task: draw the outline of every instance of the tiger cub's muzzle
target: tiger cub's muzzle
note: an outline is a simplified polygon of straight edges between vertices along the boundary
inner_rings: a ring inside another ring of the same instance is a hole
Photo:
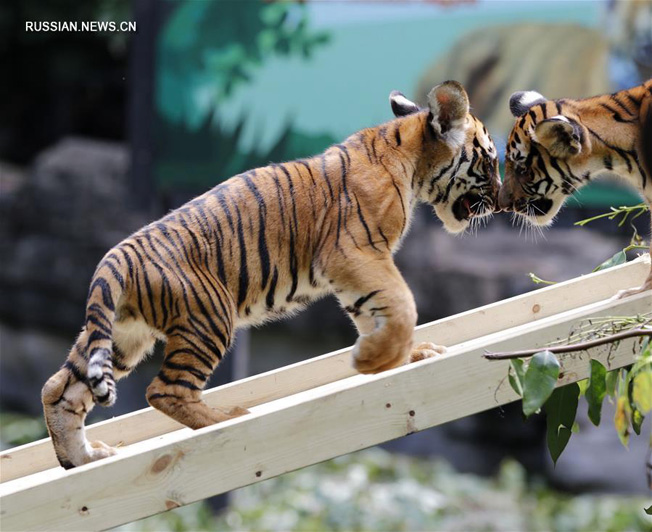
[[[478,189],[473,189],[459,196],[454,202],[452,206],[452,210],[453,214],[458,221],[468,220],[474,217],[483,216],[487,215],[493,212],[495,203],[493,195],[488,190]]]

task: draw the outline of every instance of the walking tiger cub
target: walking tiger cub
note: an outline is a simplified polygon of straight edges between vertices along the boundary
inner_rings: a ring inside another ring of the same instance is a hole
[[[505,178],[499,194],[499,207],[525,216],[535,225],[549,225],[567,197],[580,187],[601,175],[615,175],[626,180],[638,190],[652,208],[652,79],[638,86],[612,94],[577,100],[548,100],[536,92],[516,92],[510,98],[510,107],[517,120],[507,142],[505,158]],[[652,289],[652,269],[642,287],[619,292],[618,297],[624,297]]]
[[[226,412],[208,407],[201,399],[202,389],[228,348],[236,328],[261,323],[295,312],[314,299],[334,293],[361,333],[354,348],[353,365],[361,373],[375,373],[438,353],[439,347],[428,343],[413,348],[412,336],[417,317],[413,296],[391,258],[409,226],[412,211],[418,202],[429,202],[450,232],[463,232],[472,218],[491,214],[500,183],[496,149],[483,124],[470,114],[467,94],[458,82],[448,81],[434,88],[423,111],[396,91],[389,96],[396,120],[361,131],[315,157],[253,170],[232,178],[140,230],[109,251],[98,266],[91,283],[84,326],[63,367],[43,386],[42,397],[45,417],[59,462],[67,469],[115,454],[115,450],[102,442],[87,442],[83,422],[95,403],[112,406],[116,398],[116,380],[126,376],[152,350],[156,340],[166,341],[163,366],[147,390],[148,403],[188,427],[198,428],[248,413],[242,407]]]

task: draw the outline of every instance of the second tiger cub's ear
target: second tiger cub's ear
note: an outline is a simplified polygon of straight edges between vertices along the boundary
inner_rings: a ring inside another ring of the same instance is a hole
[[[466,91],[458,81],[447,81],[431,89],[428,98],[428,103],[430,110],[430,124],[437,135],[442,137],[445,142],[456,147],[463,143],[466,126],[466,119],[469,112],[469,100]]]
[[[396,117],[400,117],[408,115],[419,111],[419,107],[413,102],[406,98],[401,92],[395,90],[390,93],[389,98],[391,107],[393,112]]]
[[[564,159],[577,155],[582,151],[582,140],[586,137],[580,125],[574,121],[570,120],[564,116],[558,115],[542,121],[538,123],[535,129],[535,138],[536,142],[544,146],[553,157]]]

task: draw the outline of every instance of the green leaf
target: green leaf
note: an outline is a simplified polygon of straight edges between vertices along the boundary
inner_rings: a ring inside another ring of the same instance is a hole
[[[606,394],[606,376],[607,372],[605,366],[595,359],[590,359],[590,375],[589,384],[586,393],[586,398],[589,406],[588,411],[589,418],[594,425],[599,426],[601,418],[601,411],[604,398]]]
[[[649,506],[649,507],[644,510],[647,515],[652,515],[652,505]]]
[[[589,379],[584,379],[580,381],[578,381],[578,384],[580,388],[580,396],[584,396],[586,394],[589,384]]]
[[[626,254],[623,249],[615,254],[609,259],[598,266],[593,270],[595,272],[603,270],[622,264],[626,262]]]
[[[644,415],[636,408],[631,408],[631,421],[632,427],[634,431],[637,435],[640,435],[642,426],[644,419]]]
[[[610,396],[615,397],[616,393],[616,387],[618,379],[618,374],[619,370],[615,369],[617,370],[612,370],[607,373],[606,378],[606,394]]]
[[[525,373],[523,384],[523,411],[525,416],[529,416],[540,409],[553,392],[560,370],[560,365],[554,354],[546,350],[535,354],[532,358]]]
[[[553,285],[558,283],[554,281],[548,281],[543,279],[539,277],[535,274],[531,272],[527,275],[529,275],[531,281],[536,284]]]
[[[547,416],[547,435],[546,440],[551,457],[555,466],[559,457],[570,439],[574,424],[578,405],[580,390],[577,383],[573,383],[556,389],[545,403],[545,409]]]
[[[616,410],[614,418],[614,424],[621,442],[627,449],[630,433],[629,429],[631,418],[631,407],[629,402],[627,390],[628,374],[627,370],[621,369],[619,373],[617,398],[616,403]]]
[[[525,372],[524,367],[524,361],[521,359],[510,359],[510,370],[508,376],[509,382],[512,388],[519,396],[523,397],[523,384]]]
[[[624,447],[628,447],[629,436],[630,412],[629,404],[625,397],[618,397],[616,405],[616,412],[614,418],[614,423],[620,440]]]
[[[648,367],[641,368],[633,377],[632,394],[632,401],[636,408],[641,414],[645,414],[652,410],[652,369]]]

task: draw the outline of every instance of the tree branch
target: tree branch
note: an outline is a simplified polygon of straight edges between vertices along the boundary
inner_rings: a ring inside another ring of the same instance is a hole
[[[581,351],[606,344],[629,338],[650,336],[648,337],[652,338],[652,328],[637,328],[622,332],[594,340],[572,344],[563,345],[518,351],[506,352],[485,352],[484,357],[490,360],[501,360],[528,357],[542,351],[549,351],[556,354]]]

